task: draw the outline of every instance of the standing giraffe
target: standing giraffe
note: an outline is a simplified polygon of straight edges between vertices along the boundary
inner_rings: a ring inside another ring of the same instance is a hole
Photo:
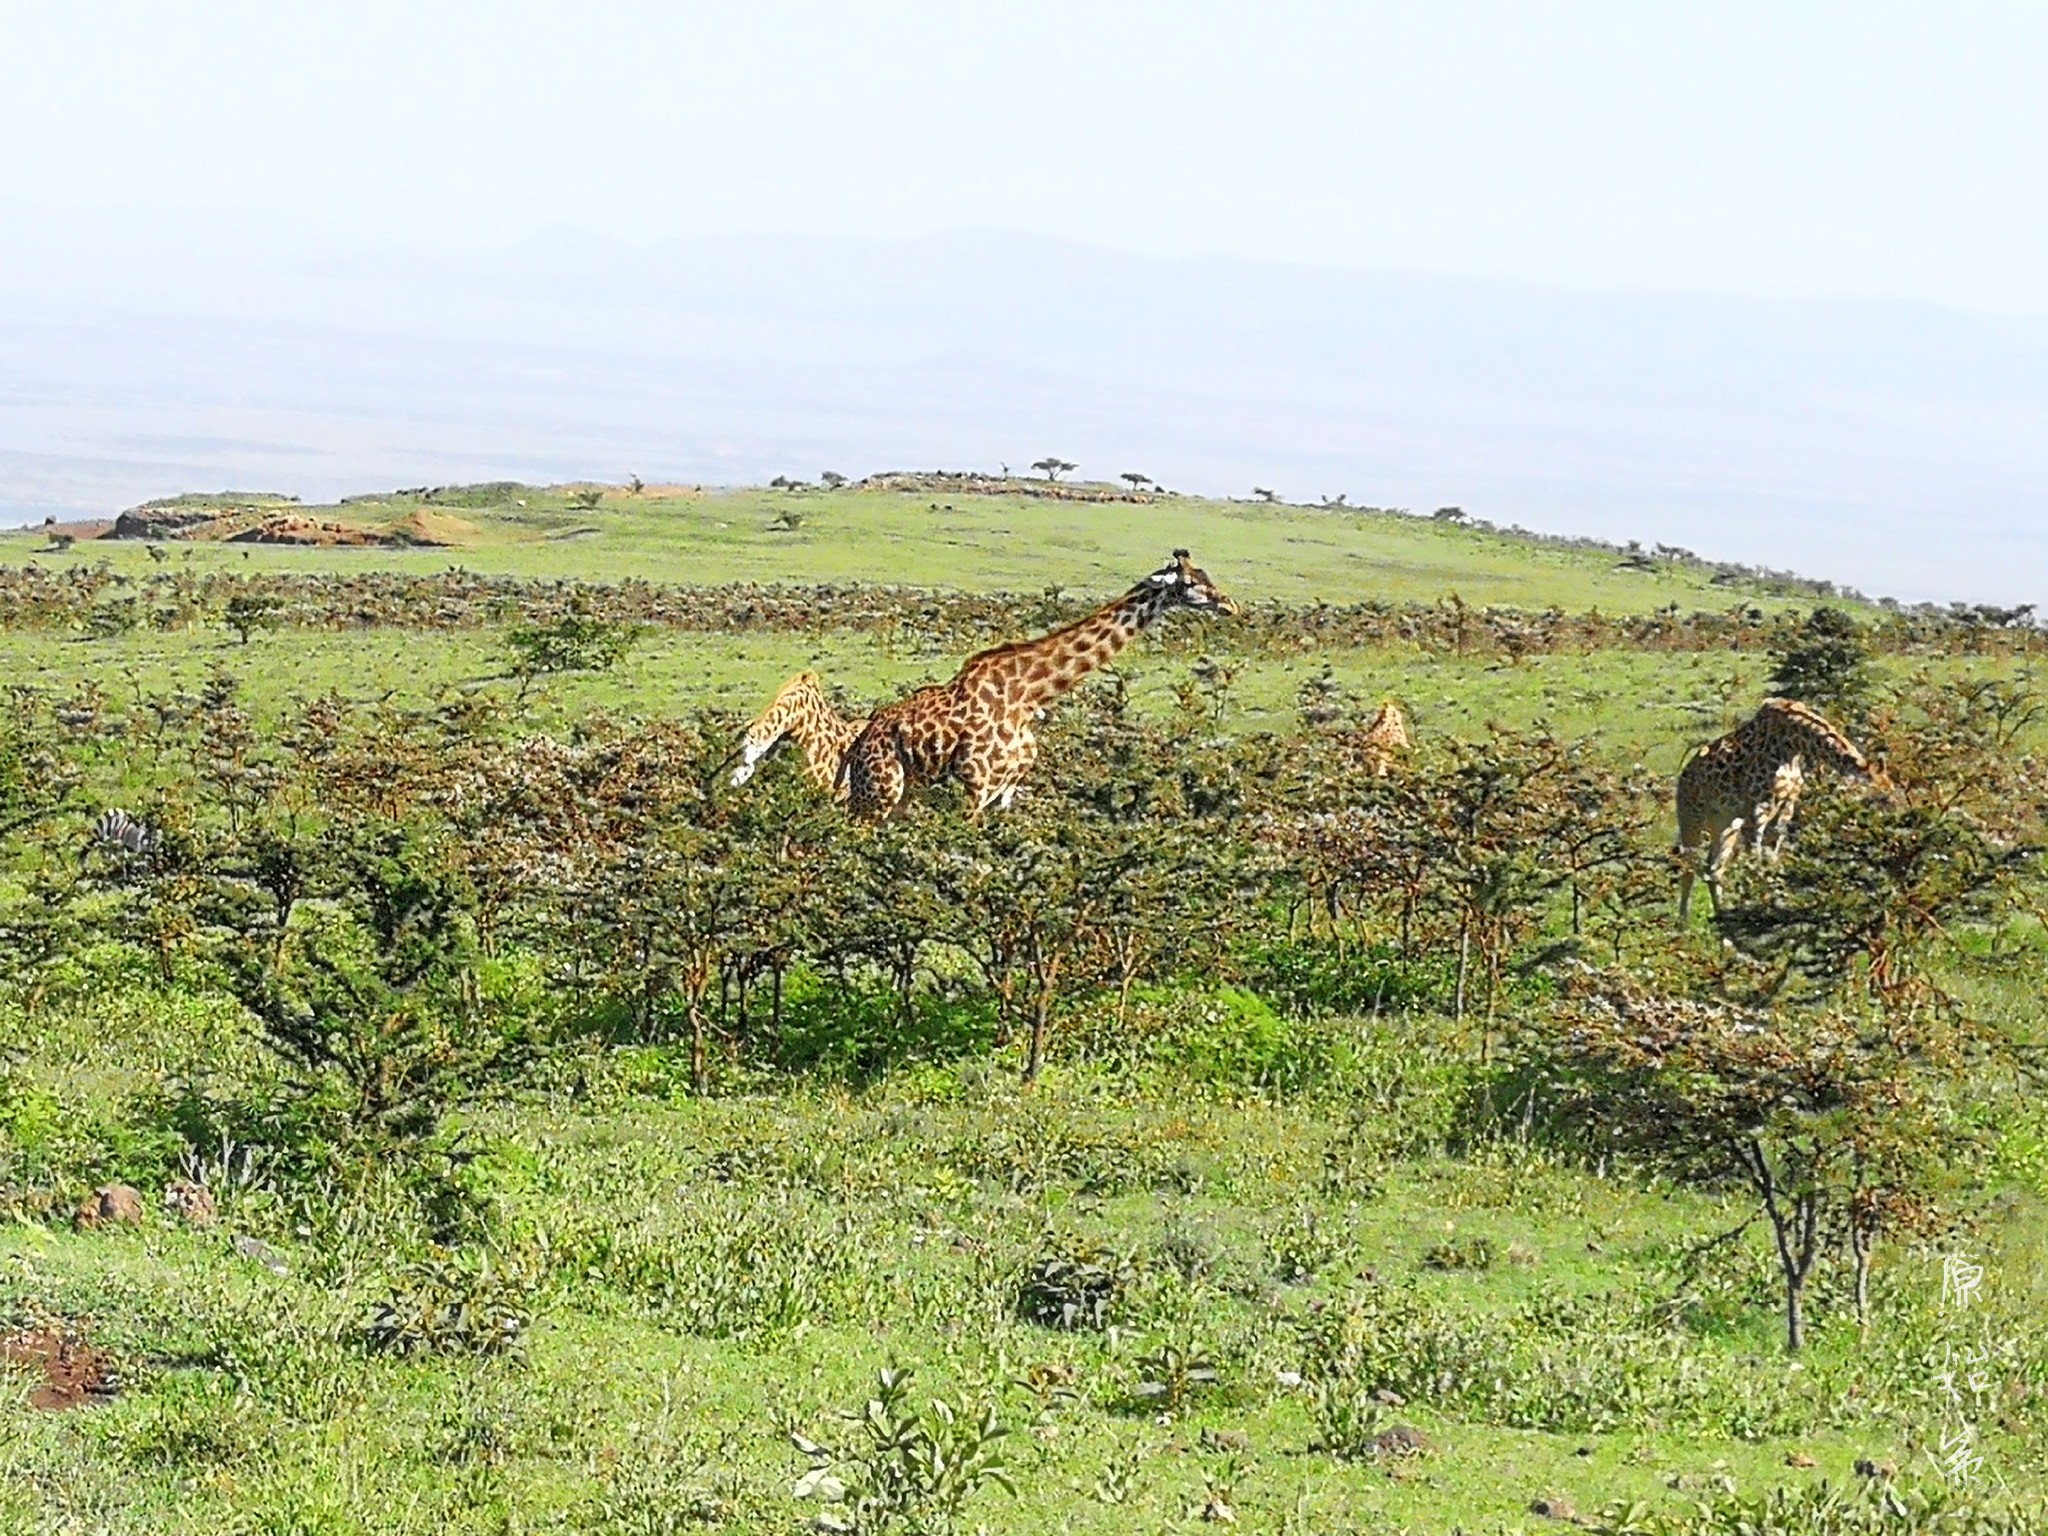
[[[1768,698],[1751,719],[1700,749],[1684,764],[1677,782],[1678,853],[1684,858],[1679,895],[1679,922],[1686,922],[1695,875],[1693,855],[1704,844],[1710,849],[1704,875],[1716,912],[1719,908],[1719,877],[1747,839],[1750,851],[1774,860],[1782,852],[1804,783],[1806,763],[1884,785],[1882,769],[1873,767],[1848,737],[1810,706],[1787,698]]]
[[[1181,549],[1161,568],[1089,617],[1037,639],[1009,643],[973,655],[950,682],[922,689],[877,712],[847,751],[840,772],[852,813],[865,820],[885,819],[899,808],[908,787],[932,785],[950,774],[961,779],[977,815],[992,805],[1008,808],[1036,755],[1036,739],[1031,727],[1055,699],[1109,661],[1136,636],[1166,614],[1181,607],[1235,614],[1238,608]]]
[[[839,770],[846,750],[867,724],[865,718],[849,720],[841,716],[826,697],[816,673],[803,672],[784,682],[765,711],[751,724],[742,739],[741,760],[730,776],[734,787],[747,783],[761,762],[786,736],[793,737],[804,754],[806,773],[817,786],[844,800],[845,792]]]
[[[1404,714],[1392,699],[1384,699],[1378,711],[1359,739],[1366,761],[1373,766],[1375,777],[1385,776],[1397,752],[1409,749],[1413,744]]]

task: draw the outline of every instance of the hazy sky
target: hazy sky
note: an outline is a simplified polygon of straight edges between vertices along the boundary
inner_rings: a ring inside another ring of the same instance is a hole
[[[1920,298],[1982,311],[2048,315],[2048,6],[2035,3],[1445,3],[934,3],[516,4],[39,4],[0,0],[0,211],[152,208],[289,217],[384,244],[483,247],[567,223],[633,241],[749,230],[898,236],[980,225],[1058,233],[1155,255],[1218,252],[1340,266],[1460,273],[1586,286]]]

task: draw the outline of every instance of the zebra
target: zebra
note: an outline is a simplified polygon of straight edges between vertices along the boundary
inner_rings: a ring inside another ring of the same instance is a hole
[[[91,834],[94,841],[114,851],[137,856],[150,852],[158,845],[158,834],[153,827],[118,808],[109,808],[92,823]]]

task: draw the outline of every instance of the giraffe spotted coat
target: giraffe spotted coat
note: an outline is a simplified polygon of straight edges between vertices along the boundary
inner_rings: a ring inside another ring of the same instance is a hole
[[[1811,706],[1787,698],[1766,699],[1752,718],[1698,750],[1682,769],[1677,782],[1678,851],[1683,861],[1679,898],[1680,923],[1687,919],[1699,849],[1707,849],[1705,877],[1711,899],[1718,910],[1720,876],[1746,842],[1750,852],[1773,858],[1783,851],[1809,766],[1883,784],[1883,779],[1849,738]]]
[[[742,739],[740,763],[730,775],[733,786],[745,785],[771,751],[786,737],[794,739],[803,753],[807,775],[819,787],[844,800],[845,790],[839,771],[846,750],[867,723],[865,718],[849,720],[841,716],[824,694],[818,675],[805,671],[786,680],[763,713],[751,724]]]
[[[1375,778],[1385,776],[1397,752],[1412,748],[1413,742],[1404,714],[1393,700],[1385,699],[1359,739],[1367,763],[1374,769]]]
[[[999,646],[972,656],[950,682],[925,688],[875,713],[845,754],[840,773],[851,812],[869,821],[893,815],[909,790],[955,777],[965,786],[974,813],[1010,804],[1034,761],[1038,747],[1032,727],[1054,700],[1113,658],[1140,633],[1169,612],[1182,608],[1235,614],[1237,605],[1192,564],[1187,550],[1177,550],[1165,565],[1092,615],[1046,636]]]

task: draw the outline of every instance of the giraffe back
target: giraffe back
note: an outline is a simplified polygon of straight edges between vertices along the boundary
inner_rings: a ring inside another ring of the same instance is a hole
[[[1368,746],[1384,749],[1406,749],[1412,747],[1413,743],[1405,715],[1392,699],[1384,699],[1373,719],[1366,728],[1364,739]]]
[[[1803,755],[1835,771],[1854,777],[1868,777],[1873,772],[1867,758],[1848,737],[1819,711],[1800,701],[1783,698],[1766,699],[1748,727],[1766,733],[1777,750],[1789,745],[1779,762],[1789,762],[1793,756]]]
[[[1856,777],[1871,777],[1871,766],[1849,738],[1811,706],[1787,698],[1767,699],[1750,719],[1698,749],[1685,763],[1678,778],[1677,805],[1681,843],[1690,842],[1700,831],[1725,825],[1731,818],[1754,818],[1758,807],[1797,797],[1802,759]]]

